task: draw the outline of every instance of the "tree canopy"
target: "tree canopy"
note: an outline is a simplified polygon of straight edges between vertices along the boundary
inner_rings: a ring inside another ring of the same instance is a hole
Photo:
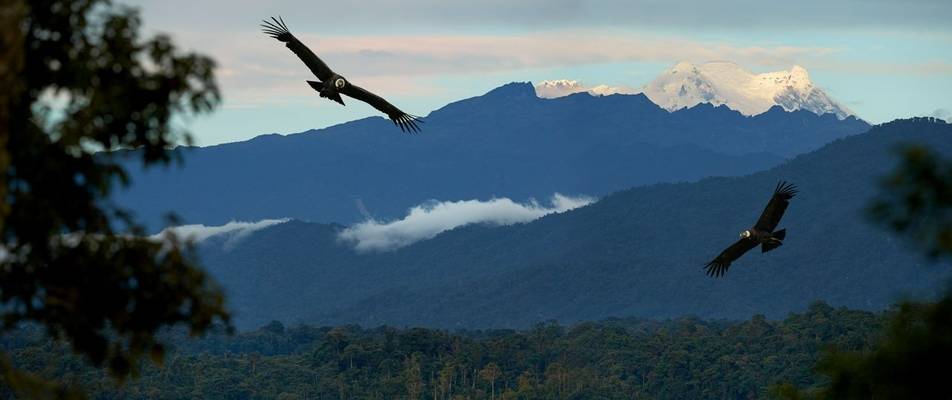
[[[899,149],[901,160],[895,171],[882,179],[882,192],[870,207],[869,213],[875,221],[907,237],[916,243],[929,255],[935,258],[952,256],[952,163],[922,145],[908,145]]]
[[[342,326],[335,327],[289,326],[273,323],[256,330],[228,336],[214,333],[192,340],[176,330],[169,332],[169,351],[164,365],[143,367],[140,378],[118,388],[110,384],[107,374],[60,354],[59,347],[24,328],[0,343],[19,358],[22,368],[73,382],[96,398],[151,399],[207,398],[368,399],[737,399],[765,398],[769,385],[785,381],[811,387],[823,381],[811,371],[825,347],[835,345],[846,350],[866,349],[883,325],[884,313],[850,310],[817,303],[804,312],[776,321],[757,316],[747,321],[713,321],[687,317],[671,320],[612,319],[565,326],[549,321],[524,330],[445,331],[440,329]]]
[[[106,367],[119,379],[135,371],[136,361],[146,355],[161,361],[163,347],[154,334],[163,327],[183,323],[195,335],[216,323],[229,321],[220,290],[196,264],[189,247],[171,236],[161,240],[146,237],[131,214],[110,201],[109,194],[119,185],[130,184],[117,158],[138,157],[147,165],[171,162],[170,147],[190,141],[190,134],[175,122],[179,118],[211,111],[221,100],[214,76],[214,62],[206,56],[179,51],[167,36],[140,37],[141,21],[136,10],[114,5],[109,0],[12,0],[0,4],[0,83],[5,89],[0,95],[0,191],[4,200],[0,206],[0,313],[4,332],[24,323],[39,324],[51,336],[68,340],[73,350],[85,355],[94,365]],[[22,383],[15,371],[5,367],[4,377]]]

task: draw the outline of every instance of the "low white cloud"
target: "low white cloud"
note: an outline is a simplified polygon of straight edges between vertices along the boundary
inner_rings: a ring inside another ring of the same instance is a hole
[[[177,239],[199,243],[211,237],[223,235],[229,235],[224,244],[225,249],[232,247],[251,233],[258,230],[289,221],[289,219],[268,219],[255,222],[246,222],[232,221],[220,226],[208,226],[200,224],[185,225],[167,228],[154,235],[150,236],[151,239],[157,240],[161,240],[165,238],[170,234],[174,235]]]
[[[208,226],[199,224],[185,225],[166,228],[159,232],[148,237],[148,239],[157,242],[162,242],[166,250],[174,243],[180,243],[184,241],[188,241],[196,244],[215,236],[228,235],[222,247],[227,250],[232,248],[250,234],[258,230],[289,221],[290,219],[284,219],[268,219],[255,222],[242,222],[234,221],[218,226]],[[59,246],[76,247],[84,237],[91,237],[95,240],[103,238],[101,234],[94,233],[90,234],[79,232],[74,232],[56,236],[51,239],[52,243]],[[27,250],[19,248],[20,252],[12,255],[6,246],[0,243],[0,263],[15,260],[22,260]],[[119,237],[133,238],[133,236],[120,233]]]
[[[528,222],[552,213],[560,213],[590,204],[596,199],[585,196],[571,197],[557,193],[552,196],[550,206],[544,206],[533,200],[526,203],[518,203],[508,198],[495,198],[487,201],[473,200],[439,202],[433,201],[411,208],[407,216],[402,219],[389,222],[366,221],[347,228],[339,234],[339,239],[353,244],[358,251],[385,251],[400,248],[421,240],[429,239],[440,233],[460,226],[477,223],[497,225],[509,225]]]

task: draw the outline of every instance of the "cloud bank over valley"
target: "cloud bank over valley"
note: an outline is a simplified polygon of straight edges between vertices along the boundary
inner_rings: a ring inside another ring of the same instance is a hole
[[[550,198],[550,206],[543,205],[534,200],[522,204],[507,198],[494,198],[486,201],[476,200],[448,201],[431,201],[411,208],[405,218],[388,222],[369,220],[352,226],[342,231],[339,235],[340,239],[351,244],[359,251],[387,251],[406,246],[418,241],[431,238],[442,232],[469,224],[480,223],[495,225],[509,225],[528,222],[549,214],[564,212],[593,203],[596,199],[586,196],[568,196],[556,193]]]
[[[167,228],[149,238],[157,240],[164,238],[170,233],[174,235],[179,239],[193,242],[194,243],[200,243],[214,236],[229,235],[224,244],[226,248],[236,245],[240,241],[255,231],[279,224],[289,221],[289,219],[286,218],[282,219],[268,219],[252,222],[232,221],[220,226],[208,226],[201,224],[194,224],[177,226]]]

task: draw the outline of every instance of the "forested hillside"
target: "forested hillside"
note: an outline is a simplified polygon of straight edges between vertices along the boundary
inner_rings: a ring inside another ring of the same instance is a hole
[[[63,357],[63,347],[39,338],[36,331],[24,330],[0,343],[19,365],[86,388],[97,399],[168,399],[191,398],[216,399],[260,398],[283,399],[488,399],[493,397],[504,399],[621,399],[644,398],[688,399],[709,398],[732,399],[766,398],[771,385],[790,382],[807,388],[819,382],[812,369],[823,350],[832,346],[843,350],[866,348],[876,337],[886,318],[883,314],[832,308],[819,302],[804,313],[791,315],[777,322],[758,316],[745,322],[713,321],[689,318],[661,321],[614,319],[564,326],[549,321],[525,330],[450,331],[415,328],[378,327],[371,330],[350,325],[332,328],[290,327],[274,322],[258,330],[231,337],[216,335],[198,341],[170,333],[173,347],[161,366],[145,365],[140,378],[117,389],[102,372],[88,368],[76,356]]]

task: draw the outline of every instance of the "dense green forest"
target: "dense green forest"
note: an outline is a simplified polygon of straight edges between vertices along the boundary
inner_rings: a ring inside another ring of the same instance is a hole
[[[119,385],[103,371],[89,367],[80,357],[70,355],[67,347],[44,337],[38,329],[21,329],[0,342],[18,366],[84,389],[93,398],[162,398],[397,399],[447,399],[718,398],[743,399],[767,397],[773,385],[789,382],[805,389],[825,383],[814,372],[814,367],[826,349],[867,350],[881,332],[889,314],[833,308],[818,302],[802,313],[775,322],[758,315],[744,322],[682,318],[670,320],[611,319],[562,327],[553,321],[525,330],[444,331],[435,329],[343,326],[326,329],[307,326],[286,327],[276,321],[257,330],[232,336],[217,333],[196,341],[183,333],[166,332],[170,348],[160,366],[143,362],[139,378]]]

